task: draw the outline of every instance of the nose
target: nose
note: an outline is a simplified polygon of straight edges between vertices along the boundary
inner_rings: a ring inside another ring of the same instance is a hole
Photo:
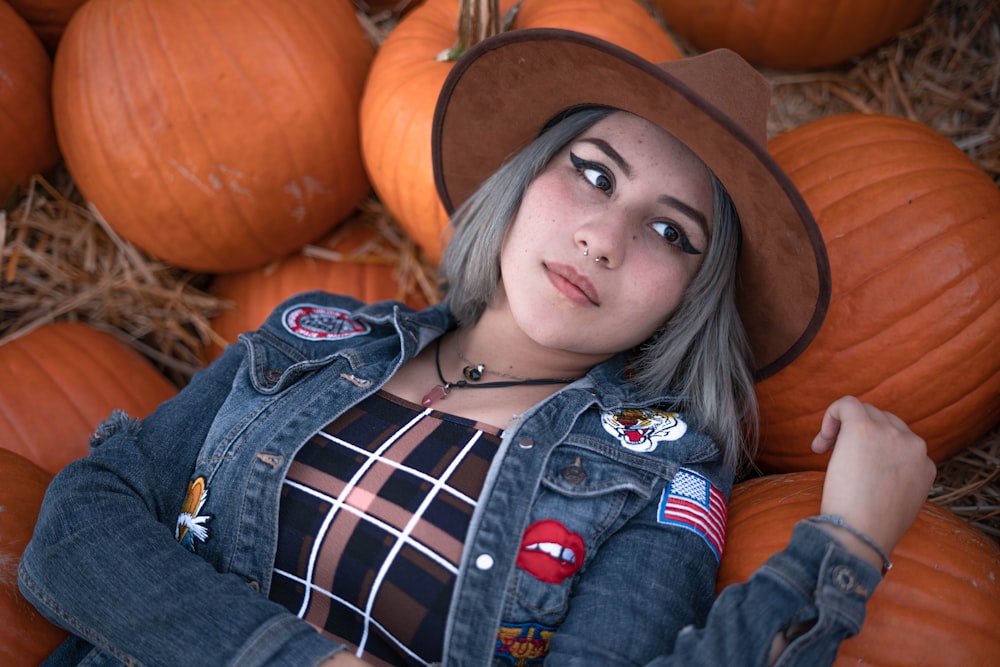
[[[598,264],[602,264],[607,268],[614,268],[620,265],[625,255],[625,225],[620,221],[603,219],[598,221],[584,224],[577,229],[574,235],[574,240],[584,257],[595,260]]]

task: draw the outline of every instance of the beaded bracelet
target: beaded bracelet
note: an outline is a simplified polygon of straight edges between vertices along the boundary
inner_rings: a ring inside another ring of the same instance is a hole
[[[892,567],[892,563],[884,550],[872,539],[867,535],[846,523],[840,515],[824,514],[807,518],[807,521],[813,523],[826,523],[843,529],[853,535],[873,549],[880,557],[883,563],[882,572],[883,577]]]

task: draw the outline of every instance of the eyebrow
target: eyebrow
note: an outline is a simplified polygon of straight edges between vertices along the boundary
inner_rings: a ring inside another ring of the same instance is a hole
[[[699,210],[672,196],[664,195],[659,198],[660,202],[675,208],[698,224],[708,239],[710,236],[707,220],[706,216]]]
[[[626,177],[631,177],[632,171],[631,166],[612,146],[602,139],[598,138],[589,137],[580,139],[581,141],[593,144],[608,156],[622,170]]]
[[[707,238],[710,237],[707,218],[701,211],[682,201],[672,196],[665,195],[660,197],[658,201],[676,209],[698,224]],[[631,166],[625,158],[603,139],[591,137],[585,137],[580,140],[589,143],[597,147],[622,170],[626,177],[631,177],[632,171]]]

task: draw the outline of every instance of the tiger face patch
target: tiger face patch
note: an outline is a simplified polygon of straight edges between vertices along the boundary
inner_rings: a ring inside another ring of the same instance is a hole
[[[687,431],[687,424],[680,420],[677,413],[645,408],[631,408],[615,411],[603,411],[601,417],[602,425],[607,432],[616,437],[627,450],[638,452],[653,452],[661,442],[679,440]]]

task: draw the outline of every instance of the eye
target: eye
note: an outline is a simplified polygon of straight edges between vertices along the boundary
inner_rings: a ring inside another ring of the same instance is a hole
[[[694,255],[701,254],[701,251],[695,248],[691,243],[683,229],[675,223],[666,221],[657,221],[652,223],[652,228],[668,243],[679,248],[685,253]]]
[[[581,176],[591,185],[606,194],[611,194],[614,190],[614,180],[612,175],[602,165],[586,160],[580,158],[571,152],[569,156],[572,164]]]

